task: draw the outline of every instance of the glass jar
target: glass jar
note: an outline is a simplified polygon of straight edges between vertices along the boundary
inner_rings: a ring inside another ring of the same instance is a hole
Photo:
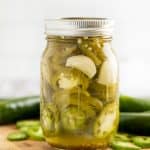
[[[119,117],[118,88],[118,66],[114,52],[111,45],[112,37],[112,28],[113,24],[112,20],[103,18],[62,18],[64,19],[52,20],[48,20],[46,23],[47,45],[42,57],[41,66],[41,122],[43,131],[47,142],[56,148],[77,149],[88,149],[103,148],[108,146],[117,129]]]

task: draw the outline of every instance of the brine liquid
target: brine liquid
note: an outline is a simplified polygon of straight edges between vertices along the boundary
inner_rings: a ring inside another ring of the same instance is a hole
[[[91,150],[95,150],[93,149],[99,148],[103,149],[107,147],[109,144],[110,139],[111,141],[111,137],[107,137],[107,140],[106,138],[104,139],[97,139],[84,137],[80,136],[82,137],[68,136],[59,136],[57,137],[52,137],[46,138],[46,141],[51,145],[54,147],[59,148],[69,149],[82,150],[86,149]]]

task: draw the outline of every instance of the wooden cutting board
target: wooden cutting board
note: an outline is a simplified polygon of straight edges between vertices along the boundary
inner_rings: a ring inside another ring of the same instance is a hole
[[[3,126],[0,126],[0,150],[57,150],[55,149],[50,146],[45,142],[43,141],[44,142],[39,141],[41,142],[36,141],[28,140],[13,142],[15,141],[8,141],[7,139],[7,135],[12,132],[17,131],[17,128],[16,130],[15,125],[7,125]],[[109,147],[107,150],[111,150]]]
[[[16,131],[15,125],[7,125],[3,126],[0,126],[0,150],[57,150],[55,149],[50,146],[45,142],[43,141],[44,142],[39,141],[41,142],[36,141],[28,140],[13,142],[7,140],[7,138],[6,138],[9,133],[12,132]],[[111,150],[109,147],[107,150]],[[146,150],[150,150],[150,149],[144,149]]]
[[[15,126],[16,125],[9,125],[5,126],[0,126],[0,150],[53,150],[53,148],[52,148],[45,142],[41,142],[29,140],[20,141],[16,142],[11,142],[6,139],[7,135],[8,135],[8,133],[15,131],[16,131]]]

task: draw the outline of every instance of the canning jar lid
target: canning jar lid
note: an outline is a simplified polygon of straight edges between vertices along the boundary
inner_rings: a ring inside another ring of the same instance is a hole
[[[114,22],[112,19],[104,18],[83,18],[85,17],[78,18],[72,17],[74,18],[67,18],[55,19],[51,19],[45,20],[45,31],[46,35],[63,36],[110,36],[112,35]]]

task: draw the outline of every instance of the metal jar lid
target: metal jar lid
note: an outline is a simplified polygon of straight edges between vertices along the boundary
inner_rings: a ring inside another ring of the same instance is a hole
[[[54,19],[46,20],[45,29],[46,35],[63,36],[111,36],[113,31],[113,27],[114,23],[112,19],[104,18],[63,18],[59,19]]]

